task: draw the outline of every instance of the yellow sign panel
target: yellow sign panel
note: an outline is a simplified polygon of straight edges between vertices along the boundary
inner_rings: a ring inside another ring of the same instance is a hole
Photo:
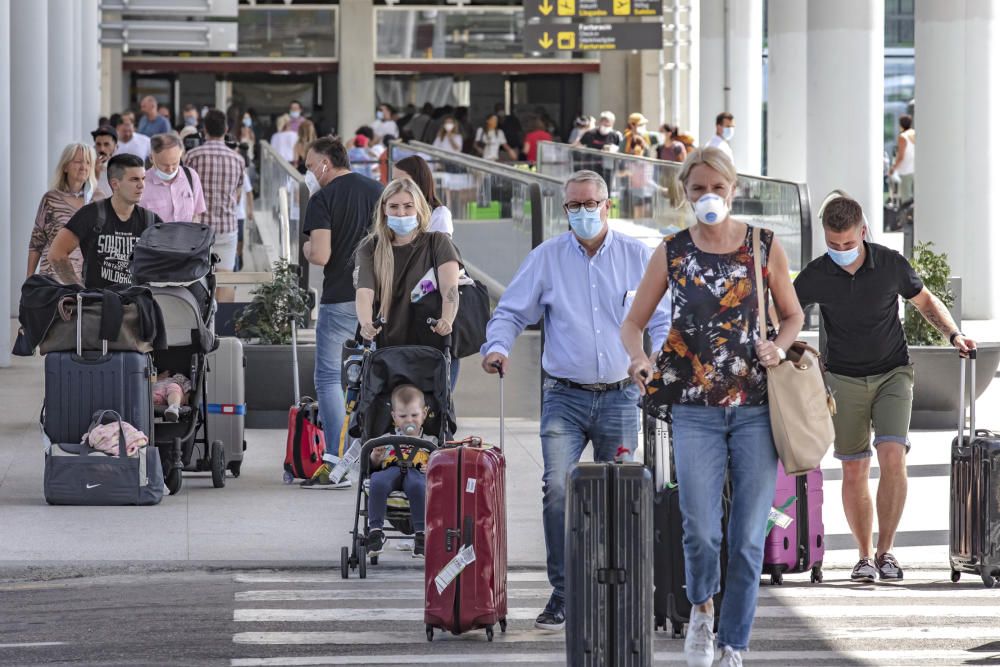
[[[616,16],[629,16],[631,13],[631,0],[613,0],[613,14]]]
[[[561,50],[572,50],[576,48],[576,32],[559,32],[557,36],[557,48]]]
[[[557,9],[557,14],[560,16],[573,16],[576,11],[576,4],[575,0],[558,0]]]

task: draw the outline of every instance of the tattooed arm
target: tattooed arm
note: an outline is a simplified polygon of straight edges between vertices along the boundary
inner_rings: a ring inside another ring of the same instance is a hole
[[[442,295],[442,312],[438,323],[434,329],[437,334],[444,336],[451,332],[452,326],[458,311],[459,305],[458,279],[459,273],[459,266],[457,261],[449,261],[438,267],[439,288]]]
[[[975,341],[961,334],[959,329],[947,308],[942,301],[925,287],[910,301],[921,314],[934,328],[951,341],[952,345],[964,353],[976,347]]]
[[[64,227],[57,234],[48,252],[48,261],[53,268],[59,280],[64,284],[82,284],[82,280],[77,275],[68,256],[79,246],[79,239],[73,232]]]

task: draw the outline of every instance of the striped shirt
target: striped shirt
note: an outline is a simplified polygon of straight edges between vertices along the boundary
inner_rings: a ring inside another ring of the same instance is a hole
[[[213,139],[190,151],[185,160],[185,164],[199,174],[203,190],[206,208],[203,222],[210,225],[217,234],[233,233],[237,232],[237,208],[243,182],[245,163],[242,157],[238,152],[227,147],[222,140]]]

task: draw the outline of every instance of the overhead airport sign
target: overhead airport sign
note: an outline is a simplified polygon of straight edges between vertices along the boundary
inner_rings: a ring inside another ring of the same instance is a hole
[[[632,17],[661,16],[663,12],[663,0],[524,0],[525,17],[529,19],[534,18],[543,18]]]
[[[524,48],[526,52],[546,51],[551,52],[578,51],[663,49],[662,23],[621,22],[601,24],[597,23],[563,24],[546,23],[526,24],[524,28]]]

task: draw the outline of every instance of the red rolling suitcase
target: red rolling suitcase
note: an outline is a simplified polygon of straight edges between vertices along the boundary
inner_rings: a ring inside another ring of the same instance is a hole
[[[500,449],[475,441],[465,441],[457,446],[438,448],[430,458],[427,471],[425,566],[425,620],[427,641],[432,641],[435,628],[458,634],[485,627],[487,639],[492,641],[496,624],[503,633],[507,625],[507,551],[505,497],[505,462],[503,454],[503,388],[501,375],[500,384]]]
[[[295,478],[310,479],[323,462],[325,447],[324,433],[320,424],[318,403],[310,397],[300,397],[297,349],[297,327],[293,320],[291,329],[292,339],[293,374],[295,405],[291,406],[289,410],[288,430],[284,466],[284,481],[289,485]]]

